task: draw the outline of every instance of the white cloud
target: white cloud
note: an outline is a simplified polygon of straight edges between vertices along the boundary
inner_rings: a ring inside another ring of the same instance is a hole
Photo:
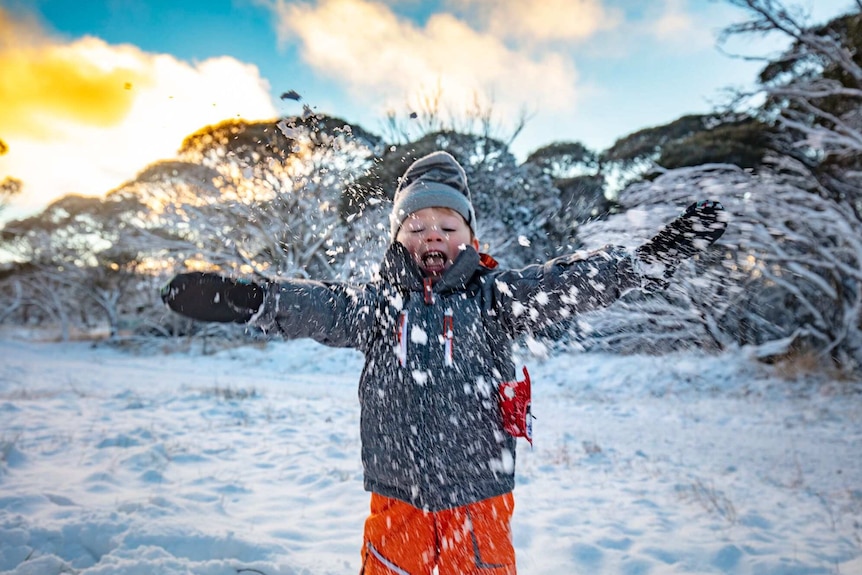
[[[448,13],[433,14],[422,27],[399,17],[386,5],[365,0],[322,0],[314,4],[300,4],[278,0],[271,5],[278,17],[278,30],[281,41],[299,43],[303,57],[312,68],[344,84],[355,97],[382,110],[436,91],[439,85],[442,98],[441,109],[459,112],[477,95],[493,101],[494,110],[506,115],[515,113],[525,106],[552,111],[569,108],[577,98],[577,71],[569,58],[553,50],[525,51],[508,46],[493,30],[482,32],[470,27],[466,22]]]
[[[580,41],[591,37],[598,32],[616,27],[621,21],[620,11],[606,7],[601,0],[499,0],[492,2],[485,0],[449,0],[448,4],[457,9],[463,9],[475,14],[480,26],[496,37],[520,40],[532,44],[539,42],[570,41]]]
[[[688,5],[687,0],[666,0],[660,4],[653,5],[644,24],[644,33],[661,43],[675,47],[684,46],[689,50],[698,49],[712,49],[715,41],[713,26],[714,21],[710,20],[710,16],[714,15],[712,9],[704,9],[699,13],[695,13]]]

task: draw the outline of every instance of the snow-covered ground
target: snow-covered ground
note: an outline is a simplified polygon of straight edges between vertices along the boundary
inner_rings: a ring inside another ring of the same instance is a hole
[[[51,575],[61,573],[138,575],[337,574],[358,573],[362,529],[369,498],[362,488],[356,386],[362,358],[356,352],[326,348],[305,340],[236,349],[214,354],[131,355],[85,343],[56,344],[6,340],[0,341],[0,565],[2,573]],[[528,360],[534,384],[535,446],[519,445],[514,533],[519,572],[525,575],[712,573],[755,574],[862,574],[862,395],[846,393],[859,382],[833,381],[818,375],[787,381],[738,352],[720,356],[623,357],[579,354]]]

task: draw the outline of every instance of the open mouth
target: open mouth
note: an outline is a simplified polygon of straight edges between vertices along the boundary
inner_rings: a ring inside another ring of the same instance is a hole
[[[431,273],[439,273],[444,270],[448,259],[446,255],[439,251],[430,251],[422,255],[422,264],[426,272]]]

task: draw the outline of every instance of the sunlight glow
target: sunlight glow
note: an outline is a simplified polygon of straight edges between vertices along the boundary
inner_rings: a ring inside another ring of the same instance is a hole
[[[0,122],[8,152],[0,157],[0,172],[23,180],[23,190],[13,204],[22,208],[37,207],[65,194],[101,195],[128,180],[150,163],[174,156],[185,136],[201,127],[229,118],[266,119],[277,116],[266,85],[257,68],[228,57],[214,58],[191,64],[167,55],[146,53],[132,45],[111,45],[98,38],[87,37],[71,42],[57,41],[32,25],[15,21],[0,8],[0,68],[4,69],[0,79]]]

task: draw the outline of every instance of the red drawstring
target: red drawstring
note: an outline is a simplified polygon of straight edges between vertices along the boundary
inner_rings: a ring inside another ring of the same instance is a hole
[[[453,364],[453,352],[454,330],[454,322],[452,310],[446,310],[444,317],[443,331],[444,343],[444,359],[445,365],[450,366]]]
[[[398,325],[396,329],[396,342],[397,340],[396,354],[402,367],[406,366],[407,358],[407,335],[406,331],[407,327],[407,312],[403,311],[400,315]]]
[[[427,305],[432,305],[434,302],[434,295],[432,289],[433,286],[431,278],[423,278],[423,285],[424,303]]]

